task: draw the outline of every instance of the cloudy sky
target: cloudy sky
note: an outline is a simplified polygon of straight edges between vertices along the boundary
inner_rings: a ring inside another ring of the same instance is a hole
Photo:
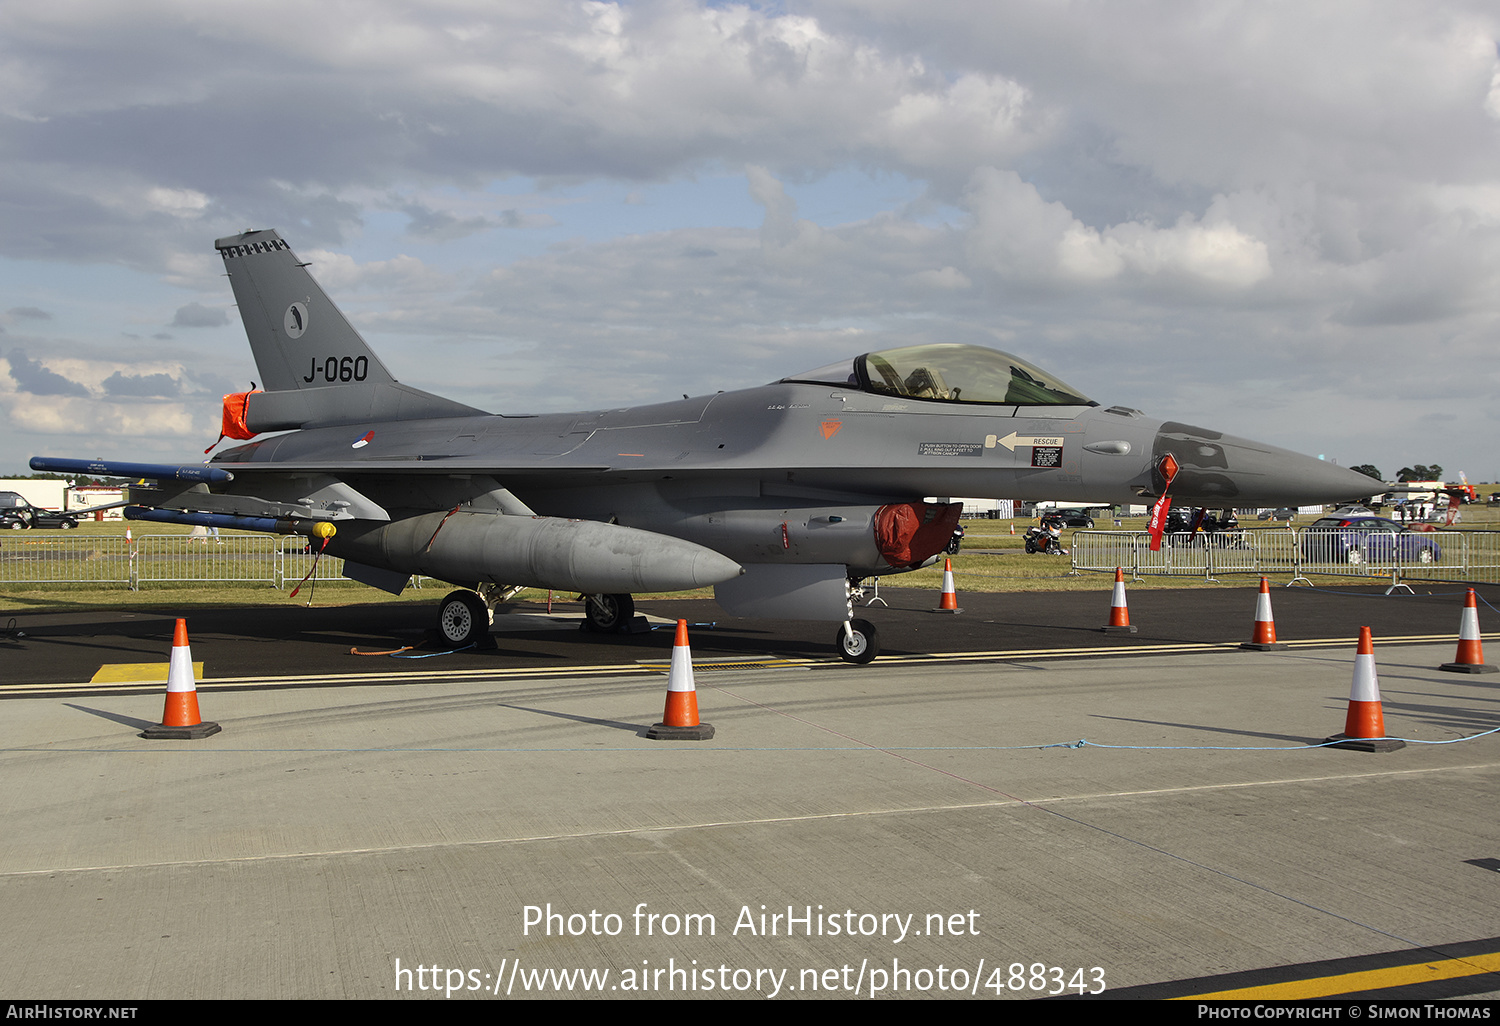
[[[595,408],[750,386],[875,348],[956,340],[1015,351],[1100,399],[1393,473],[1419,461],[1495,481],[1500,262],[1500,12],[1484,2],[1009,2],[992,0],[787,0],[783,3],[347,0],[205,4],[194,0],[53,0],[0,8],[0,474],[22,472],[30,454],[192,460],[216,437],[221,395],[256,378],[213,239],[248,228],[276,227],[402,381],[499,413]]]

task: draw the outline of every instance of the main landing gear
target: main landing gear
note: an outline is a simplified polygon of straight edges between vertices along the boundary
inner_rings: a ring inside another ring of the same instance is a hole
[[[601,594],[584,596],[584,625],[587,630],[599,633],[617,633],[626,629],[632,622],[635,615],[633,599],[630,594]]]
[[[439,606],[438,629],[444,641],[456,647],[483,644],[487,638],[494,619],[495,608],[511,599],[522,591],[523,587],[481,583],[474,590],[462,589],[449,593]]]
[[[493,606],[512,597],[520,589],[481,584],[479,591],[465,589],[455,590],[445,597],[439,607],[438,625],[443,641],[455,647],[477,644],[487,637],[494,617]],[[597,633],[620,633],[625,631],[635,618],[634,600],[630,594],[597,594],[584,597],[584,629]],[[839,625],[835,643],[839,656],[846,662],[865,664],[875,659],[880,651],[879,633],[874,624],[865,619],[851,619]]]
[[[492,621],[492,614],[485,600],[476,592],[464,589],[452,592],[444,598],[439,608],[438,627],[444,641],[451,645],[459,647],[477,643],[480,639],[488,634]]]

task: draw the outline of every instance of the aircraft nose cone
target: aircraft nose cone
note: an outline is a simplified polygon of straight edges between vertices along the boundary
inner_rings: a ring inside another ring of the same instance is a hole
[[[1170,492],[1178,500],[1204,506],[1292,506],[1362,498],[1382,489],[1380,482],[1337,465],[1267,444],[1185,424],[1166,422],[1158,430],[1152,450],[1157,457],[1170,451],[1181,467]]]

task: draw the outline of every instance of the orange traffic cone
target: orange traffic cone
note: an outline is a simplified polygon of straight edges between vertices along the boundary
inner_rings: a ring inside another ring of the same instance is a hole
[[[1137,633],[1137,628],[1130,625],[1122,569],[1117,567],[1111,602],[1110,623],[1099,629],[1108,633]]]
[[[1330,747],[1347,748],[1370,752],[1387,752],[1405,748],[1404,740],[1385,738],[1382,710],[1370,628],[1361,626],[1344,733],[1328,737],[1324,743]]]
[[[1462,614],[1457,652],[1454,662],[1443,664],[1438,668],[1447,671],[1476,674],[1497,672],[1497,667],[1484,663],[1477,611],[1476,592],[1471,588],[1468,592]]]
[[[1241,648],[1263,651],[1287,649],[1287,644],[1277,642],[1274,621],[1272,613],[1268,580],[1262,576],[1256,610],[1252,640],[1241,644]]]
[[[665,740],[704,740],[714,738],[715,731],[713,725],[700,722],[687,631],[687,620],[678,619],[670,667],[663,721],[648,729],[645,736],[650,739]]]
[[[942,590],[939,607],[931,611],[945,613],[961,613],[962,609],[957,604],[956,592],[951,565],[951,559],[945,559],[945,566],[942,583]]]
[[[217,733],[222,729],[217,722],[203,722],[200,717],[185,619],[179,618],[176,622],[168,674],[168,681],[163,718],[160,724],[146,728],[140,736],[149,739],[201,739]]]

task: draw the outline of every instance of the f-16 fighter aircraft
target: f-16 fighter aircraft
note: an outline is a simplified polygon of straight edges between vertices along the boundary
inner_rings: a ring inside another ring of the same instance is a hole
[[[344,561],[346,576],[398,594],[415,574],[462,586],[440,604],[439,625],[449,643],[464,644],[489,630],[495,606],[524,586],[586,594],[586,619],[597,630],[613,630],[633,619],[632,594],[715,586],[717,602],[732,614],[837,621],[840,655],[864,663],[879,651],[875,627],[853,617],[852,597],[863,579],[917,569],[935,559],[952,535],[962,506],[932,497],[971,496],[1135,503],[1170,491],[1175,502],[1211,507],[1282,506],[1357,498],[1370,492],[1370,478],[1312,458],[1204,428],[1155,419],[1127,406],[1102,406],[1047,372],[1007,353],[966,345],[920,345],[867,353],[752,388],[646,406],[564,414],[493,415],[398,383],[275,231],[263,229],[217,240],[265,390],[225,397],[226,434],[251,441],[200,464],[169,466],[37,458],[32,468],[144,477],[154,485],[132,490],[131,518],[304,534]]]

